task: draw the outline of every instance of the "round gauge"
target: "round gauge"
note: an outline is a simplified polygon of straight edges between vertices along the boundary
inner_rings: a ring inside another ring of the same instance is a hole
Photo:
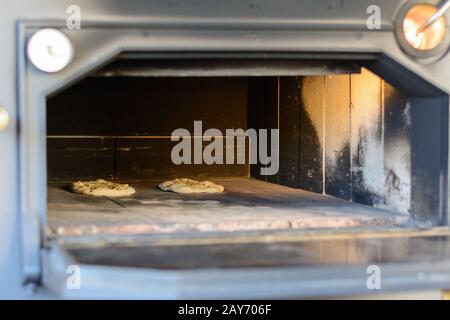
[[[407,42],[413,47],[420,50],[430,50],[436,48],[444,40],[446,32],[446,22],[444,17],[441,17],[426,29],[420,32],[420,27],[427,22],[427,21],[437,10],[437,8],[431,5],[421,4],[413,7],[406,13],[403,23],[403,29]]]
[[[448,50],[450,42],[450,34],[445,16],[441,17],[425,29],[422,28],[438,9],[437,7],[429,3],[425,0],[415,0],[408,2],[401,8],[396,20],[396,35],[399,43],[404,52],[423,63],[429,63],[434,62],[443,57]]]
[[[40,70],[45,72],[52,73],[60,71],[66,67],[72,60],[74,55],[74,51],[73,46],[69,38],[62,32],[56,29],[46,28],[47,29],[42,29],[33,34],[29,40],[27,47],[27,53],[30,60],[35,67]]]

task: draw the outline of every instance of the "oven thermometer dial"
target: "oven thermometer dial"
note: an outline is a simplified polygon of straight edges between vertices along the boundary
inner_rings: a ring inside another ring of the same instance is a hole
[[[27,48],[27,53],[30,60],[35,67],[40,70],[45,72],[52,73],[60,71],[66,67],[72,61],[74,54],[73,45],[67,36],[62,32],[56,29],[46,28],[47,29],[42,29],[33,34],[28,43]]]

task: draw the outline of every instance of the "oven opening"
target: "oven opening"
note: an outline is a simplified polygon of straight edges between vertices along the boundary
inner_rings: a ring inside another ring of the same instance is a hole
[[[217,233],[296,230],[376,229],[432,227],[446,224],[446,158],[447,110],[441,98],[398,89],[368,68],[357,64],[304,61],[259,62],[158,61],[121,59],[47,99],[47,173],[48,189],[47,222],[52,234],[62,237],[100,235],[172,234],[213,232]],[[122,197],[98,197],[76,194],[69,189],[72,182],[101,179],[128,184],[137,190],[134,195]],[[218,194],[182,194],[160,190],[159,183],[176,178],[188,178],[200,181],[207,180],[223,186],[226,191]],[[183,164],[173,156],[182,141],[189,147],[181,151]],[[172,135],[176,129],[185,129],[178,140],[174,141]],[[226,133],[235,132],[231,139]]]

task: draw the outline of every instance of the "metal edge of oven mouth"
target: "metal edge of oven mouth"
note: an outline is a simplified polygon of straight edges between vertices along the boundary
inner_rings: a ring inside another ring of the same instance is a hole
[[[103,234],[84,236],[67,236],[61,237],[54,235],[47,237],[46,248],[56,245],[66,248],[95,248],[121,246],[130,247],[142,245],[151,246],[176,246],[228,244],[297,242],[297,241],[346,240],[401,238],[450,236],[450,227],[439,227],[423,228],[419,227],[395,227],[389,228],[385,227],[343,228],[338,230],[332,229],[280,230],[225,232],[188,232],[166,233],[122,235],[108,234]]]
[[[383,271],[382,287],[372,292],[367,285],[367,271],[364,265],[347,266],[342,265],[299,267],[295,266],[260,268],[205,268],[186,270],[171,270],[83,264],[77,263],[76,259],[57,244],[44,257],[44,275],[41,283],[60,298],[69,299],[214,299],[298,298],[327,297],[425,289],[450,289],[450,261],[426,262],[409,263],[406,269],[404,263],[384,263],[379,266]],[[79,288],[70,288],[67,268],[74,265],[81,270],[82,280]]]

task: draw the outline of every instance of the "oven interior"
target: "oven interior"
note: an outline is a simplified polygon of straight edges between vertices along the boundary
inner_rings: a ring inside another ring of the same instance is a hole
[[[407,73],[370,63],[321,60],[258,61],[252,60],[162,60],[122,58],[110,63],[87,77],[47,98],[47,169],[48,191],[47,223],[51,233],[62,237],[105,234],[114,235],[175,233],[232,232],[263,230],[335,230],[339,228],[404,228],[422,226],[441,226],[446,224],[447,142],[447,97],[428,85],[415,89],[414,84],[424,80],[408,77]],[[217,160],[233,153],[235,161],[229,164],[174,164],[170,153],[179,142],[171,139],[172,131],[184,127],[190,132],[189,143],[199,138],[203,153],[213,141],[217,144]],[[257,142],[246,137],[244,147],[236,142],[230,146],[225,143],[226,129],[279,129],[278,144],[269,136],[265,142],[273,161],[267,164],[249,163],[252,142],[261,144],[260,133]],[[70,191],[70,183],[79,180],[94,180],[99,178],[131,184],[137,193],[126,198],[92,197],[75,194]],[[189,178],[216,182],[226,187],[223,194],[179,194],[158,190],[158,183],[174,178]],[[206,142],[194,134],[195,121],[201,121],[202,133],[212,127],[223,133]],[[278,171],[272,175],[263,175],[261,169],[278,165]],[[245,154],[245,163],[236,163],[238,152]],[[279,164],[273,163],[278,154]]]

